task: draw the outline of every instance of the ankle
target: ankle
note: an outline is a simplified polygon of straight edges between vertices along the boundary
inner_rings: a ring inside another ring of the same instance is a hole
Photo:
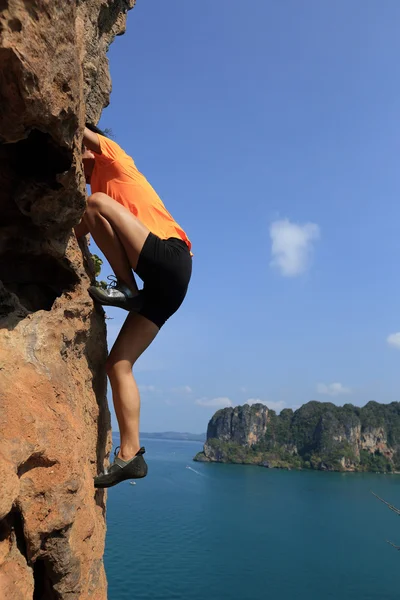
[[[130,292],[133,297],[137,296],[139,292],[137,287],[136,285],[131,283],[127,283],[126,281],[120,280],[119,280],[123,285],[125,288],[129,289]]]
[[[133,446],[121,446],[120,450],[118,454],[119,458],[120,458],[125,461],[132,459],[137,453],[139,451],[140,447],[139,445],[135,446],[131,445]]]

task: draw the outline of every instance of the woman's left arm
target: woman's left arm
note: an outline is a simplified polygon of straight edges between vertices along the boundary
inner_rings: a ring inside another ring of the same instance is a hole
[[[74,227],[74,230],[77,238],[79,238],[88,234],[89,232],[89,230],[83,218],[82,219],[78,225]]]

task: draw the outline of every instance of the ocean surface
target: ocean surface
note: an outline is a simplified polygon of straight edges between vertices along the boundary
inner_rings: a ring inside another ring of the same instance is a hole
[[[105,563],[111,600],[400,600],[400,553],[385,542],[390,540],[400,545],[400,519],[371,495],[371,491],[400,506],[400,475],[346,474],[315,472],[280,471],[248,466],[193,463],[192,458],[202,445],[197,442],[150,440],[142,439],[149,468],[149,476],[133,485],[125,482],[109,490],[107,508],[107,528]]]

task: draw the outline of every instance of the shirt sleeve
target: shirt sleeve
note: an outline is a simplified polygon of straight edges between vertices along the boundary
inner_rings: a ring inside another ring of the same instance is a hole
[[[96,159],[105,162],[110,163],[119,160],[124,153],[124,152],[117,143],[104,136],[98,134],[100,144],[101,154],[96,154]]]

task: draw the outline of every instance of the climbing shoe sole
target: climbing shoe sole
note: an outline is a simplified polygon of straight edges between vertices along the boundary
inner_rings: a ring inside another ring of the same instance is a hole
[[[138,455],[123,466],[121,466],[122,462],[117,457],[108,471],[94,478],[94,486],[97,488],[108,488],[128,479],[140,479],[145,477],[148,472],[148,467],[142,455]]]
[[[138,311],[142,308],[143,304],[143,299],[140,294],[132,298],[111,298],[106,295],[102,289],[95,286],[90,286],[88,290],[92,298],[98,302],[103,305],[112,306],[126,310],[129,312],[132,311]]]

